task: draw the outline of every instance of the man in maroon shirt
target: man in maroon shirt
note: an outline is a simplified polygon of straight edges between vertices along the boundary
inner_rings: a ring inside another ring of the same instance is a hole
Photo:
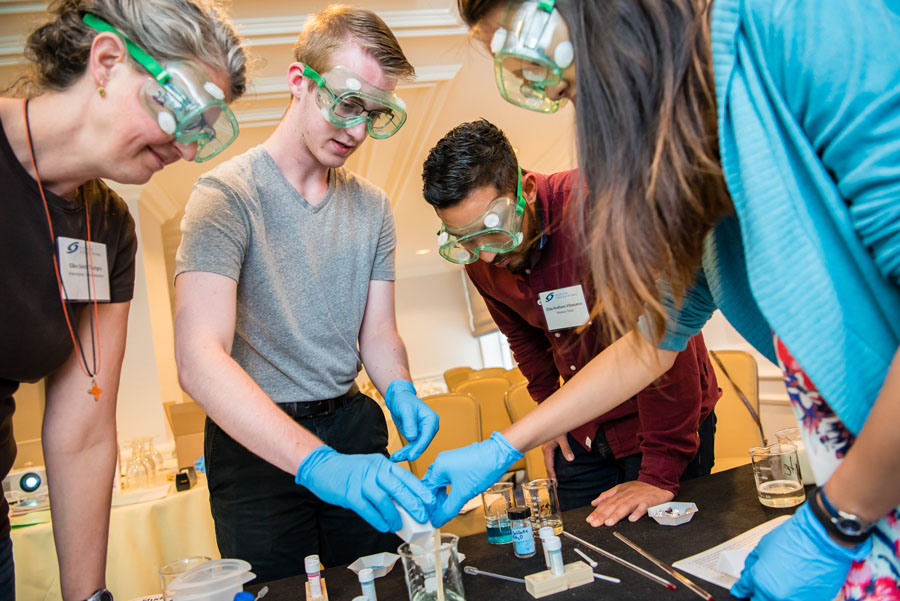
[[[611,342],[589,317],[595,298],[588,264],[576,232],[576,172],[570,171],[547,176],[519,169],[514,151],[501,130],[482,119],[453,128],[430,152],[423,169],[424,195],[445,225],[439,233],[440,253],[449,261],[465,264],[466,271],[508,341],[533,399],[540,403]],[[671,370],[657,383],[611,411],[544,446],[544,456],[549,474],[556,477],[562,510],[593,504],[596,508],[587,520],[594,525],[612,525],[628,515],[632,522],[645,513],[648,507],[673,499],[682,479],[709,473],[713,464],[714,406],[720,394],[701,334],[680,354]]]

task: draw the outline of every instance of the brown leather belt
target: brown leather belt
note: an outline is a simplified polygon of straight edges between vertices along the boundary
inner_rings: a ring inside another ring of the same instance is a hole
[[[295,418],[301,419],[305,418],[324,417],[334,414],[336,410],[351,400],[359,393],[359,388],[355,382],[346,393],[338,397],[315,401],[304,401],[281,403],[279,405],[285,413]]]

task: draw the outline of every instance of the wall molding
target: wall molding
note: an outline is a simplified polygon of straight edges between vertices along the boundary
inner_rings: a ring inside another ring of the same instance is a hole
[[[396,38],[413,38],[447,36],[464,36],[468,34],[468,30],[457,15],[454,8],[424,9],[383,11],[377,13],[392,30]],[[306,14],[294,16],[282,16],[260,17],[234,19],[235,27],[249,46],[292,45],[309,16]],[[0,66],[10,66],[24,63],[24,35],[0,36]],[[42,2],[19,0],[0,0],[0,14],[31,14],[40,15],[46,11],[46,4]]]
[[[397,38],[407,38],[468,35],[468,29],[450,7],[442,9],[427,9],[383,11],[377,13],[391,29]],[[235,19],[235,26],[250,46],[260,46],[285,44],[292,45],[309,17],[308,13],[291,17],[267,17]]]

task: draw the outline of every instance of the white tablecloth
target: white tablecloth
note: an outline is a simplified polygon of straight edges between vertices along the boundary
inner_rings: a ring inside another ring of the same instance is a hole
[[[161,592],[161,586],[157,570],[164,564],[183,557],[198,555],[218,558],[213,521],[209,510],[208,490],[203,478],[189,491],[176,492],[173,486],[166,498],[113,508],[111,513],[107,568],[107,585],[117,599],[125,600]],[[59,601],[61,597],[57,560],[50,522],[13,529],[11,533],[16,573],[16,596],[19,601]]]

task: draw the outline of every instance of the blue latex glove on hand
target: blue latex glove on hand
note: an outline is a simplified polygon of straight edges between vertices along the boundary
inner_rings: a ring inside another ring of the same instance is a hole
[[[426,487],[435,491],[436,503],[430,517],[433,526],[439,528],[458,514],[463,505],[470,499],[492,485],[506,472],[508,467],[524,456],[501,434],[495,431],[488,440],[461,448],[440,453],[429,468],[422,481]],[[445,488],[448,484],[451,488],[448,495]]]
[[[416,390],[411,382],[396,378],[388,387],[385,394],[385,403],[399,431],[409,443],[390,456],[391,461],[398,462],[417,459],[431,442],[439,428],[439,418],[436,412],[429,407],[416,396]]]
[[[392,502],[392,498],[419,522],[425,522],[435,501],[433,493],[408,471],[396,465],[380,454],[350,455],[342,454],[323,444],[312,451],[300,464],[295,480],[297,484],[304,486],[325,502],[353,510],[380,532],[392,532],[400,530],[402,526],[400,514]]]
[[[740,579],[731,589],[731,594],[738,598],[748,598],[754,601],[822,601],[834,599],[844,583],[853,561],[864,559],[871,552],[872,543],[871,538],[854,548],[846,548],[839,545],[828,535],[823,525],[817,520],[808,506],[809,500],[786,522],[762,538],[757,546],[747,558]]]

